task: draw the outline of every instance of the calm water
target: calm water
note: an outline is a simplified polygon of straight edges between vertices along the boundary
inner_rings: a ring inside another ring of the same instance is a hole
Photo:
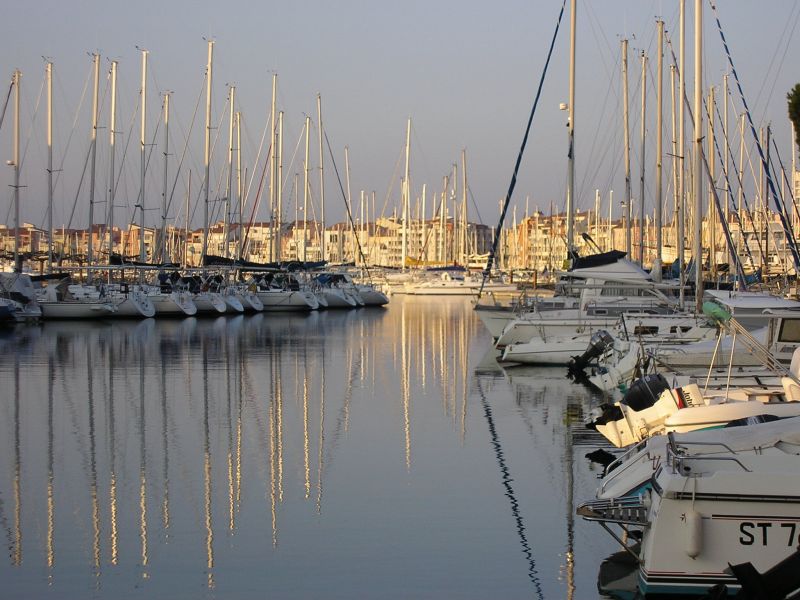
[[[596,575],[601,559],[616,550],[614,542],[596,526],[573,518],[575,504],[593,495],[597,472],[584,457],[590,446],[578,445],[583,417],[591,401],[587,391],[564,380],[562,369],[503,372],[479,367],[491,341],[466,300],[394,298],[388,309],[316,313],[305,316],[263,315],[228,318],[82,324],[64,322],[0,331],[0,524],[7,550],[0,568],[0,596],[11,598],[596,598]]]

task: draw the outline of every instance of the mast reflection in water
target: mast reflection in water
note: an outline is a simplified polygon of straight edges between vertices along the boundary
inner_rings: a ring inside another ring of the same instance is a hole
[[[138,322],[48,323],[0,332],[0,372],[6,393],[0,395],[0,523],[8,551],[0,572],[7,597],[171,597],[387,598],[594,597],[599,558],[613,551],[612,543],[572,519],[574,500],[592,495],[597,479],[571,435],[590,401],[586,391],[567,382],[560,370],[502,371],[483,359],[491,344],[467,300],[398,298],[386,309],[287,315],[265,315]]]

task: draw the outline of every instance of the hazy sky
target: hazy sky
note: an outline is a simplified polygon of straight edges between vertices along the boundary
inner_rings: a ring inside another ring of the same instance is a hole
[[[221,126],[213,157],[212,198],[225,177],[227,148],[226,83],[237,85],[238,108],[243,112],[243,161],[250,174],[269,111],[272,72],[279,73],[279,109],[285,111],[285,211],[294,216],[293,173],[302,171],[303,145],[300,138],[306,113],[316,122],[316,93],[322,93],[324,125],[340,172],[344,177],[344,146],[349,147],[352,193],[356,202],[360,190],[376,191],[376,210],[388,215],[399,202],[407,117],[412,117],[411,180],[415,197],[427,183],[429,214],[432,196],[466,148],[469,186],[483,222],[494,224],[508,184],[561,4],[560,0],[508,0],[498,3],[447,0],[296,2],[141,2],[37,0],[5,3],[0,30],[0,73],[7,82],[16,66],[23,71],[22,144],[26,151],[22,174],[22,219],[45,224],[45,104],[42,89],[45,55],[55,61],[55,166],[63,166],[56,189],[55,224],[68,223],[75,204],[73,225],[86,225],[88,212],[88,170],[79,188],[90,137],[91,84],[80,106],[79,102],[90,73],[92,51],[102,54],[100,93],[102,98],[97,165],[97,201],[104,201],[108,184],[109,59],[119,59],[119,98],[117,167],[121,169],[115,222],[129,222],[139,189],[138,96],[141,58],[136,46],[149,49],[148,138],[154,135],[161,108],[161,91],[172,90],[170,180],[174,176],[196,104],[200,103],[185,163],[169,215],[182,225],[187,171],[193,169],[193,206],[200,190],[202,170],[206,36],[215,39],[213,121]],[[576,176],[579,208],[593,207],[595,188],[615,191],[615,214],[623,194],[620,38],[629,37],[630,90],[634,196],[638,196],[640,104],[639,55],[643,48],[651,57],[648,73],[646,176],[650,211],[654,179],[656,15],[663,17],[677,52],[677,1],[578,0]],[[761,2],[724,0],[718,10],[756,124],[771,122],[786,164],[791,160],[785,94],[800,78],[796,60],[800,55],[799,4],[788,0]],[[563,209],[566,172],[566,113],[558,110],[567,97],[569,18],[565,15],[514,198],[521,218],[528,195],[531,207]],[[720,85],[727,66],[709,3],[705,3],[705,85]],[[160,203],[163,173],[160,129],[147,174],[147,205]],[[334,176],[330,156],[326,156],[326,203],[330,221],[344,218],[343,200]],[[687,2],[687,82],[693,82],[693,1]],[[2,220],[10,225],[11,167],[2,168]],[[3,161],[12,158],[12,104],[0,131]],[[669,79],[665,75],[665,149],[670,142]],[[318,196],[317,171],[312,172],[312,195]],[[737,93],[732,94],[731,116],[740,106]],[[317,166],[316,140],[312,138],[312,168]],[[201,226],[202,209],[197,210],[192,225]],[[154,224],[158,211],[147,211],[148,224]],[[265,199],[257,217],[266,218]]]

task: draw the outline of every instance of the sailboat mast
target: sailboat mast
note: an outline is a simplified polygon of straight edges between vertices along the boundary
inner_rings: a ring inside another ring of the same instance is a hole
[[[107,232],[109,259],[109,263],[114,250],[113,241],[114,207],[116,186],[115,163],[116,112],[117,74],[118,61],[111,61],[111,105],[109,127],[109,172],[107,217],[106,221],[107,225]]]
[[[284,129],[284,112],[279,110],[278,117],[277,158],[277,188],[276,199],[277,205],[276,209],[277,219],[277,235],[276,260],[280,261],[282,254],[282,209],[283,187],[283,151]]]
[[[22,272],[22,267],[20,255],[20,209],[19,205],[20,201],[19,192],[20,187],[19,183],[20,171],[20,89],[22,73],[16,68],[13,75],[13,82],[15,94],[14,102],[15,110],[15,115],[13,137],[13,153],[14,179],[13,190],[15,239],[14,240],[14,272]]]
[[[166,262],[167,256],[167,248],[166,233],[167,227],[166,223],[167,219],[167,201],[168,179],[169,134],[169,108],[171,92],[164,92],[164,105],[163,109],[164,127],[164,149],[163,153],[164,159],[163,184],[161,213],[160,252],[160,262]]]
[[[48,161],[47,165],[48,185],[48,271],[52,271],[53,261],[53,122],[52,118],[53,112],[52,81],[52,77],[53,63],[49,60],[46,64],[47,94],[47,139]]]
[[[230,86],[229,127],[228,160],[228,170],[226,196],[225,211],[225,220],[223,230],[224,248],[224,256],[229,258],[229,243],[230,223],[232,219],[231,211],[233,206],[231,195],[233,190],[233,152],[235,109],[235,98],[236,86]]]
[[[348,210],[352,212],[352,202],[350,182],[349,146],[345,146],[344,150],[345,156],[345,173],[346,197]],[[353,262],[355,263],[358,258],[355,253],[356,249],[353,247]],[[357,231],[353,227],[353,232],[354,236],[357,236]]]
[[[640,163],[639,224],[639,242],[638,261],[641,267],[644,267],[644,238],[645,216],[645,155],[646,147],[645,143],[646,133],[646,72],[647,58],[643,50],[641,56],[641,115],[640,132],[641,142]]]
[[[146,260],[145,245],[145,233],[144,229],[145,219],[145,186],[146,164],[146,92],[147,62],[148,50],[141,50],[142,54],[141,99],[140,152],[140,221],[139,234],[140,250],[139,259],[143,264]]]
[[[576,0],[571,0],[570,60],[569,71],[568,128],[568,161],[566,206],[567,220],[567,257],[569,260],[574,244],[574,161],[575,155],[574,132],[575,104],[575,75],[576,53]]]
[[[317,94],[317,101],[318,129],[319,172],[320,186],[321,222],[321,258],[322,262],[327,260],[325,233],[326,231],[325,202],[324,189],[323,131],[321,95]]]
[[[270,211],[271,215],[270,222],[271,233],[270,237],[269,256],[270,262],[274,261],[276,256],[275,247],[276,228],[275,227],[277,187],[277,162],[276,158],[277,146],[276,96],[277,80],[277,73],[273,73],[272,86],[271,117],[270,116],[271,130],[270,176]],[[280,230],[280,222],[277,229]],[[278,249],[280,248],[280,244],[278,244]]]
[[[624,38],[621,42],[622,53],[623,105],[624,141],[623,139],[624,151],[625,185],[625,204],[624,208],[625,228],[625,240],[627,257],[631,258],[631,185],[630,152],[629,113],[628,102],[628,77],[627,68],[628,40]]]
[[[87,250],[87,265],[91,266],[94,261],[94,234],[93,230],[94,220],[94,209],[95,197],[97,139],[98,117],[99,89],[99,77],[100,55],[96,53],[93,56],[93,68],[94,72],[91,137],[91,161],[89,191],[89,232]],[[91,282],[91,272],[86,273],[88,281]]]
[[[461,157],[462,167],[462,224],[461,254],[462,256],[461,261],[462,265],[467,266],[468,262],[467,256],[468,252],[468,242],[467,238],[468,228],[468,217],[467,212],[468,208],[467,197],[467,184],[466,161],[466,153],[465,149],[462,149]]]
[[[679,0],[679,60],[678,75],[679,79],[678,94],[678,152],[677,150],[679,168],[678,187],[678,230],[676,244],[679,269],[679,298],[680,306],[684,307],[685,281],[685,240],[686,236],[685,223],[686,212],[685,199],[685,183],[684,179],[685,169],[684,157],[685,147],[685,119],[684,115],[685,79],[685,0]]]
[[[306,114],[305,127],[305,144],[304,167],[303,218],[303,261],[307,262],[308,227],[309,171],[309,149],[310,117]],[[349,186],[348,188],[348,196],[349,194]]]
[[[658,34],[657,73],[657,99],[656,150],[655,215],[655,253],[652,271],[657,281],[661,281],[662,263],[662,253],[663,241],[662,237],[663,219],[663,97],[663,66],[664,20],[657,20]]]
[[[409,179],[410,175],[410,142],[411,118],[409,117],[407,123],[406,150],[404,178],[402,200],[403,204],[402,213],[403,226],[402,231],[402,255],[401,270],[406,271],[406,262],[408,251],[408,234],[407,230],[408,226],[410,185]]]
[[[236,129],[237,175],[238,222],[237,251],[237,259],[242,261],[243,255],[243,244],[244,240],[243,223],[244,197],[243,199],[242,176],[241,127],[241,113],[236,111]]]
[[[702,28],[703,6],[702,0],[695,0],[695,57],[694,108],[694,163],[693,167],[694,221],[693,251],[695,263],[695,288],[696,310],[698,314],[701,312],[703,295],[702,290],[702,248],[701,244],[702,226],[702,180],[701,176],[702,160],[702,138],[703,134],[702,123],[703,96],[702,81]]]
[[[183,257],[183,262],[185,266],[187,263],[187,255],[189,246],[190,232],[190,206],[192,174],[190,169],[187,175],[187,187],[185,209],[186,213],[185,220],[185,233]]]
[[[716,261],[717,239],[716,233],[717,221],[723,217],[718,213],[714,204],[714,189],[710,186],[713,186],[716,179],[716,163],[714,150],[715,146],[714,136],[715,120],[714,116],[715,106],[715,90],[712,85],[709,90],[708,103],[708,112],[709,116],[707,140],[708,148],[707,160],[709,167],[709,174],[710,184],[708,192],[708,233],[709,263],[712,280],[716,279]]]
[[[213,76],[213,53],[214,41],[208,40],[208,46],[206,88],[206,109],[205,132],[204,163],[205,172],[204,187],[204,211],[203,234],[203,242],[201,256],[201,265],[205,264],[205,259],[207,255],[208,247],[209,211],[210,179],[210,161],[211,139],[211,116],[212,100],[211,96]]]

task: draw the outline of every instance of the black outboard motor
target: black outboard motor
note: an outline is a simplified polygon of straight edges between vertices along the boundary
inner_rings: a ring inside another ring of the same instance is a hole
[[[605,330],[598,330],[591,336],[587,350],[581,355],[572,357],[568,364],[568,377],[577,381],[582,380],[585,376],[584,369],[595,359],[602,355],[614,342],[614,338]]]
[[[662,392],[671,388],[664,376],[660,374],[651,374],[643,377],[634,382],[624,396],[620,403],[625,405],[637,412],[644,409],[652,407],[658,399]]]
[[[671,387],[662,374],[650,374],[639,379],[633,383],[619,404],[623,404],[638,412],[653,406],[663,392]],[[594,413],[595,417],[586,423],[587,428],[596,430],[597,425],[604,425],[609,422],[616,421],[624,417],[619,405],[606,403],[600,406],[598,411]]]

